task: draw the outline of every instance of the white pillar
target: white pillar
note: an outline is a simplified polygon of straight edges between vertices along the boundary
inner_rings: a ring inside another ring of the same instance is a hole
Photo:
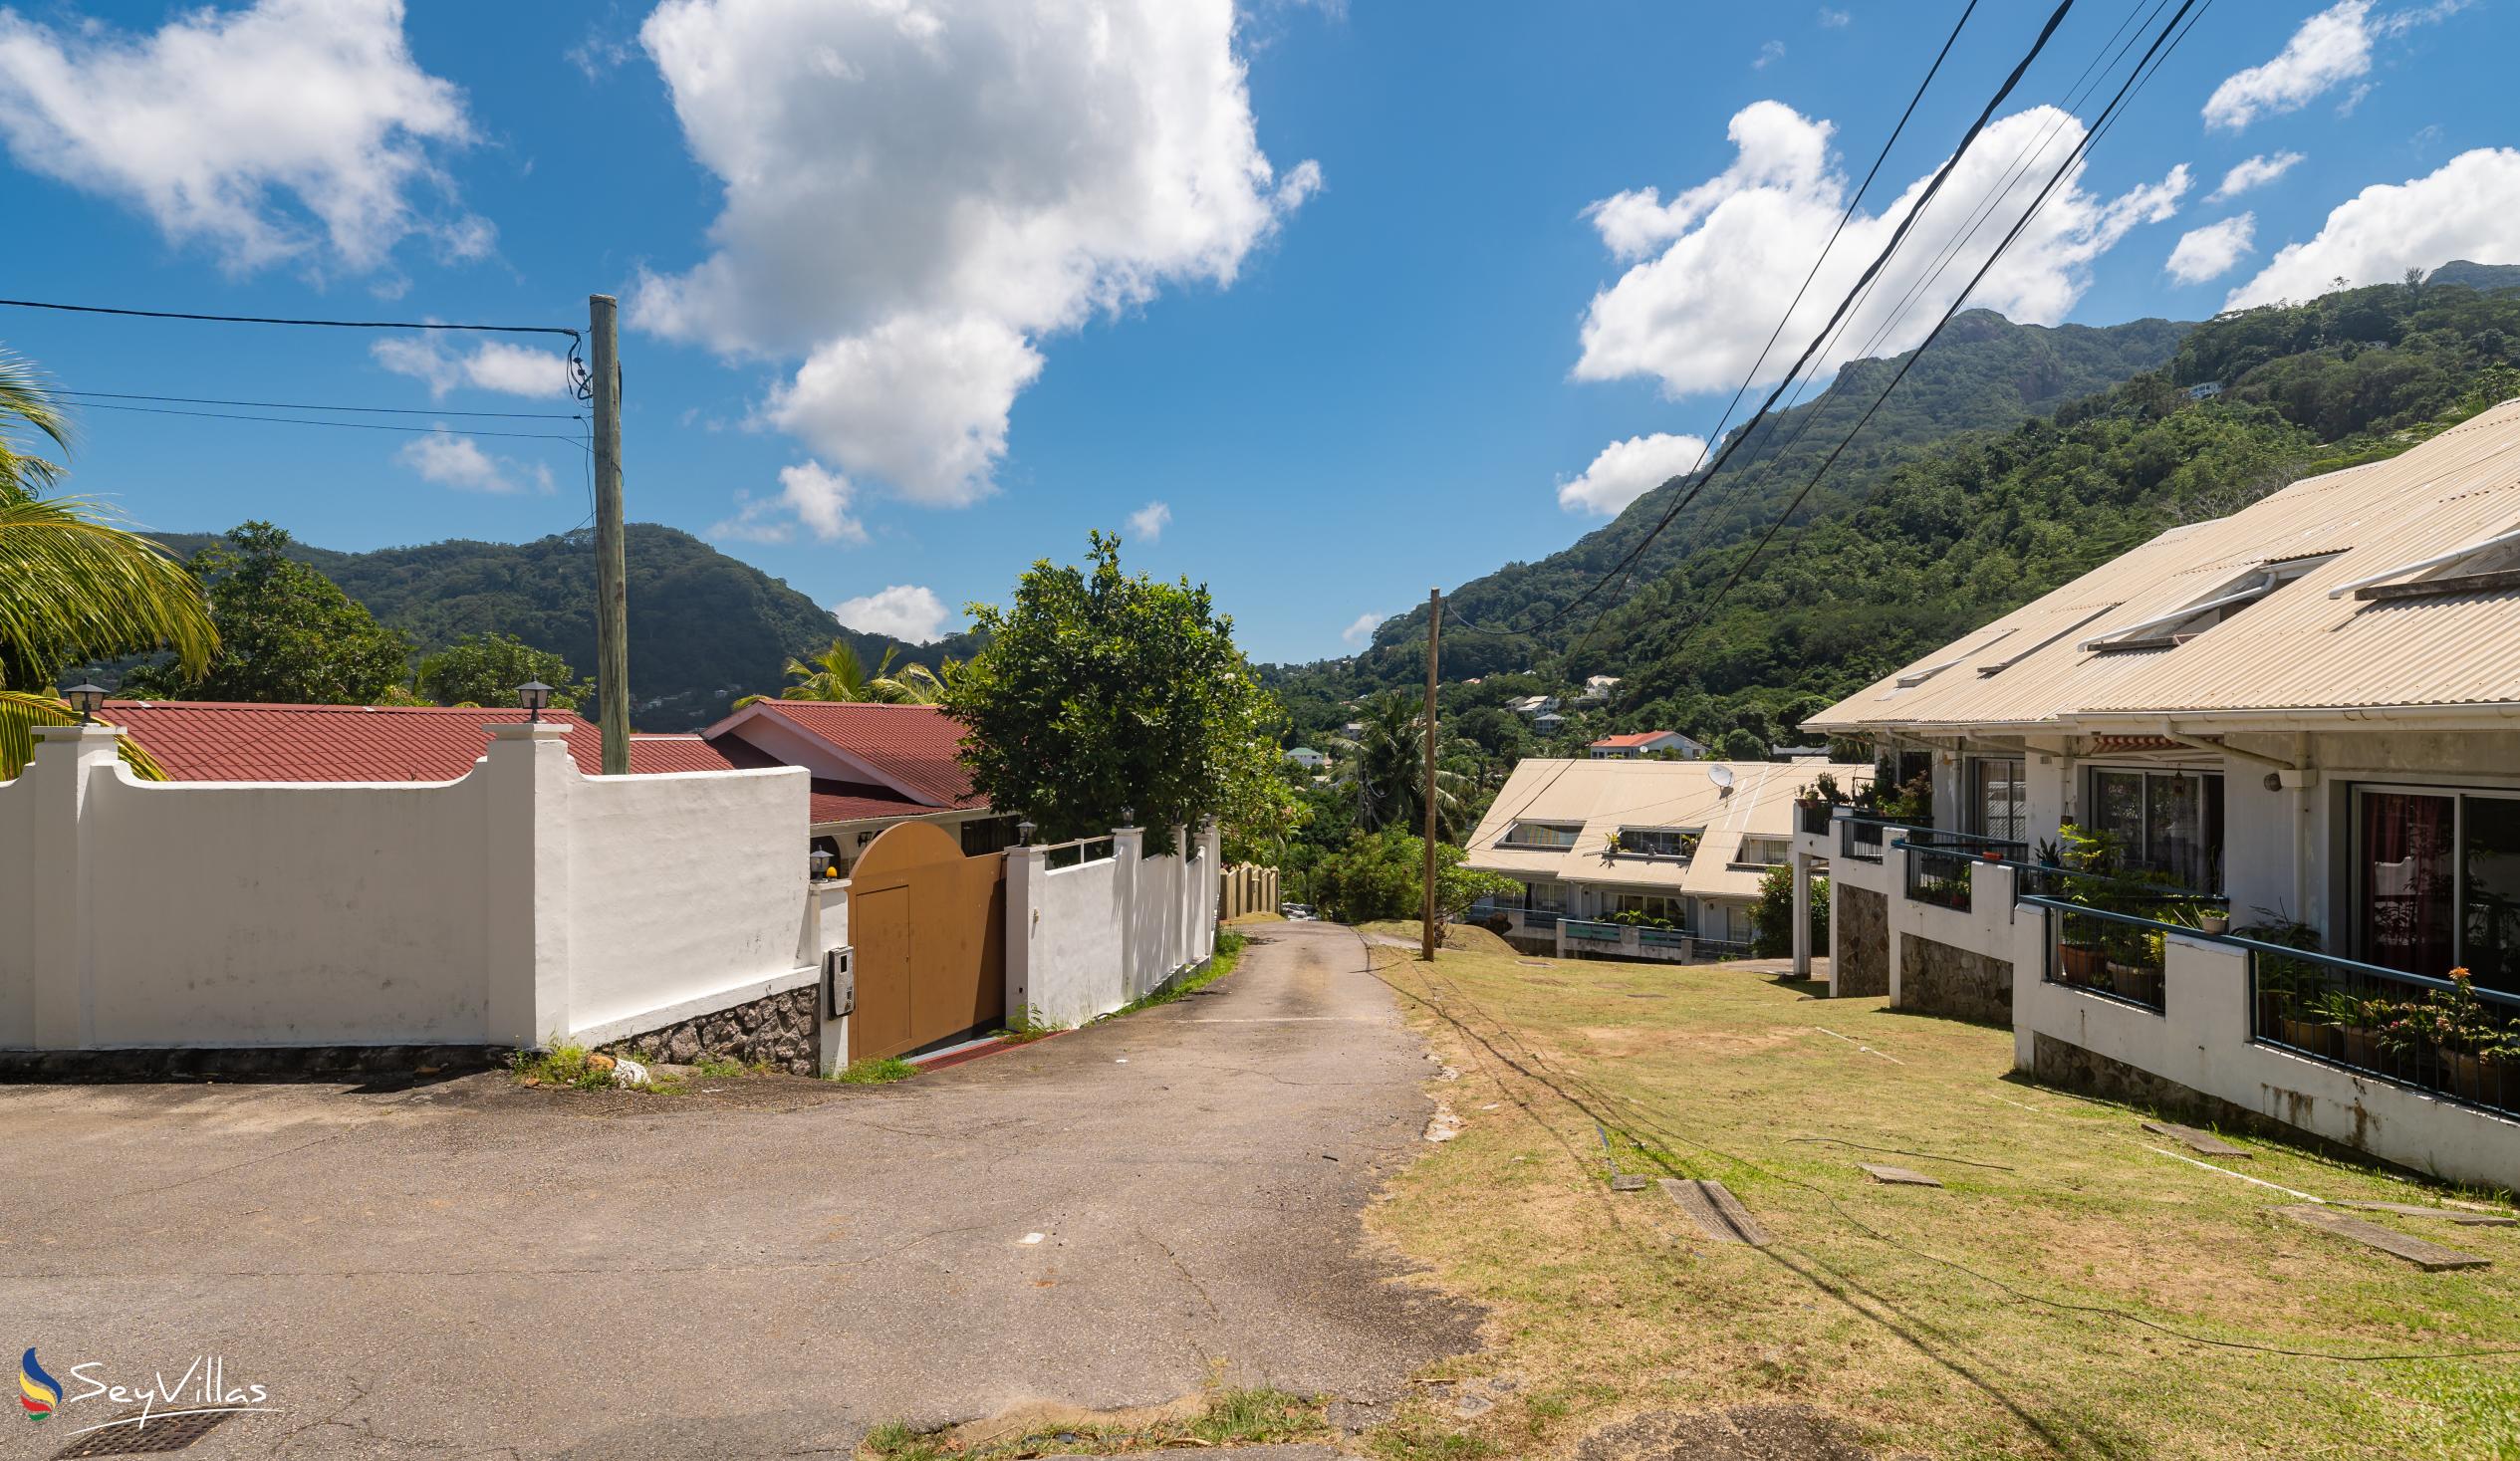
[[[566,742],[567,727],[550,721],[490,724],[485,764],[475,773],[485,796],[485,918],[487,1035],[491,1043],[530,1048],[571,1035],[571,978],[570,792],[580,778]]]
[[[85,823],[98,777],[117,775],[121,730],[111,725],[35,726],[36,754],[21,774],[36,801],[35,824],[46,846],[33,864],[31,961],[34,1046],[39,1049],[83,1049],[94,1045],[92,928],[103,910],[98,886],[113,870],[97,866]]]
[[[1017,846],[1006,849],[1004,967],[1006,984],[1005,1005],[1009,1021],[1032,1018],[1036,1004],[1032,983],[1035,944],[1042,935],[1041,924],[1047,889],[1047,854],[1038,846]]]
[[[1812,860],[1808,854],[1798,852],[1792,854],[1792,933],[1791,937],[1792,973],[1799,978],[1809,978],[1811,971],[1810,915]]]
[[[1114,829],[1114,888],[1116,904],[1120,909],[1122,1003],[1133,1001],[1151,990],[1141,965],[1150,964],[1160,957],[1160,917],[1149,920],[1141,896],[1144,831],[1136,826]]]

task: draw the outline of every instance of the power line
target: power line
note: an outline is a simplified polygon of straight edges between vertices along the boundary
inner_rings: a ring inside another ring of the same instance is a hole
[[[1908,357],[1844,439],[1838,443],[1751,551],[1742,558],[1726,581],[1689,621],[1671,652],[1683,651],[1693,635],[1793,516],[1844,451],[1957,314],[1968,297],[2039,212],[2053,191],[2112,124],[2124,103],[2149,74],[2147,67],[2157,70],[2154,57],[2166,60],[2165,44],[2174,49],[2196,22],[2179,29],[2191,9],[2202,19],[2199,0],[2184,0],[2091,128],[2052,175],[2032,203],[1954,299],[1930,333]],[[2208,9],[2212,0],[2201,0]]]
[[[570,340],[565,362],[574,392],[580,399],[591,399],[592,387],[582,352],[585,336],[577,328],[479,323],[345,320],[314,318],[245,316],[195,312],[161,311],[120,307],[0,298],[0,306],[78,314],[176,321],[363,330],[403,330],[471,333],[557,335]]]
[[[441,427],[406,426],[384,423],[331,421],[300,417],[265,416],[226,412],[186,410],[160,407],[90,402],[85,408],[254,422],[434,435],[456,435],[555,440],[569,443],[583,450],[592,450],[580,437],[557,433],[508,431],[483,429],[458,431]]]
[[[1542,630],[1560,621],[1635,563],[1704,485],[1719,473],[1738,447],[1776,405],[1864,292],[1881,273],[2002,103],[2007,100],[2031,64],[2038,58],[2076,1],[2061,0],[2032,44],[1973,121],[1950,157],[1942,163],[1915,204],[1904,215],[1886,244],[1746,426],[1734,434],[1704,473],[1621,562],[1537,627]]]
[[[239,406],[276,409],[357,413],[585,421],[584,413],[558,412],[494,411],[351,405],[239,399],[182,397],[156,394],[55,388],[51,393],[66,398],[82,400],[130,400],[179,404]]]

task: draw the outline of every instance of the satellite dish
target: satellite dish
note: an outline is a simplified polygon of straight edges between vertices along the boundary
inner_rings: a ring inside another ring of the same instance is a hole
[[[1711,782],[1724,794],[1729,794],[1735,780],[1735,773],[1727,766],[1718,764],[1708,768],[1708,775]]]

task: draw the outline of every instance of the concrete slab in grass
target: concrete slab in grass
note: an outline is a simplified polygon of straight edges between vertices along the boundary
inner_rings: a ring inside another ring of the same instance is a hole
[[[2437,1245],[2326,1207],[2306,1204],[2286,1206],[2277,1210],[2298,1223],[2375,1248],[2429,1272],[2487,1267],[2491,1261]]]
[[[1658,1185],[1713,1243],[1766,1247],[1770,1240],[1764,1231],[1722,1183],[1713,1180],[1663,1178]]]
[[[2382,1211],[2403,1216],[2445,1220],[2461,1226],[2520,1227],[2520,1218],[2489,1212],[2382,1201],[2363,1202],[2347,1202],[2336,1205],[2363,1210]]]
[[[1878,1182],[1890,1185],[1906,1185],[1939,1188],[1944,1184],[1934,1177],[1909,1169],[1892,1165],[1873,1163],[1857,1163],[1860,1167]]]

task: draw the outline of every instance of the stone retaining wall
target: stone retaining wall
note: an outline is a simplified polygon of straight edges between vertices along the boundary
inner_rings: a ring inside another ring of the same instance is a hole
[[[1837,997],[1885,996],[1889,991],[1889,966],[1888,899],[1883,893],[1834,881],[1831,891],[1831,914],[1833,922],[1841,919],[1833,957],[1834,992]]]
[[[1899,988],[1895,1008],[2011,1029],[2012,1025],[2012,964],[1905,932],[1900,941]]]
[[[693,1066],[705,1057],[739,1062],[745,1065],[770,1064],[797,1076],[817,1076],[820,985],[812,984],[669,1026],[604,1047],[606,1053],[653,1063]]]

